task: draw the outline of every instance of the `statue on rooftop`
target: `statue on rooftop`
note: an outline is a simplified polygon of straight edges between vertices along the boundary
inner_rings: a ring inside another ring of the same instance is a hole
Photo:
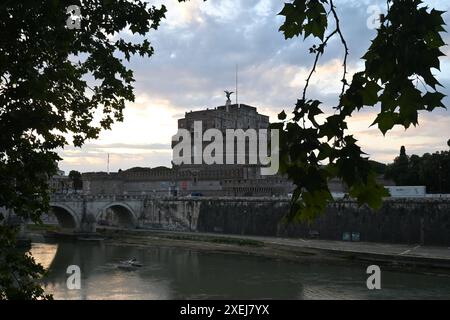
[[[225,91],[224,91],[226,95],[227,99],[227,102],[231,102],[231,98],[230,100],[231,95],[235,92]]]

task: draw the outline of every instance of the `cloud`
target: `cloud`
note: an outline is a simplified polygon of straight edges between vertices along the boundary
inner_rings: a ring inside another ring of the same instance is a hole
[[[358,140],[363,150],[378,161],[387,162],[392,162],[399,152],[401,146],[406,146],[409,154],[416,154],[421,155],[427,152],[431,152],[448,149],[447,142],[450,138],[450,118],[447,111],[441,111],[434,113],[420,113],[419,124],[417,127],[412,127],[407,130],[398,126],[383,136],[376,126],[369,128],[375,117],[375,113],[356,114],[349,123],[350,130]]]
[[[304,42],[299,38],[286,40],[278,30],[283,18],[277,15],[283,7],[283,0],[209,0],[205,2],[198,0],[181,3],[175,0],[157,0],[150,3],[157,5],[163,3],[168,7],[167,19],[162,23],[160,29],[150,34],[149,39],[155,49],[155,54],[149,59],[136,57],[128,64],[134,71],[137,101],[126,106],[124,123],[114,124],[112,131],[102,132],[99,140],[87,145],[76,153],[67,148],[59,154],[65,159],[60,165],[66,170],[77,167],[83,171],[104,169],[107,152],[113,154],[113,168],[125,168],[137,165],[146,166],[170,165],[171,152],[163,147],[170,145],[171,137],[177,130],[177,119],[182,118],[187,111],[214,107],[225,104],[224,89],[235,90],[235,64],[239,65],[239,90],[240,102],[253,105],[262,113],[269,115],[272,121],[276,121],[276,115],[283,110],[290,113],[301,94],[307,74],[313,63],[313,57],[307,50],[315,42],[310,39]],[[351,128],[364,148],[375,159],[389,161],[397,154],[401,145],[406,145],[408,150],[431,151],[443,148],[450,135],[449,112],[439,110],[435,115],[425,114],[421,116],[421,125],[406,132],[397,129],[385,137],[378,135],[376,129],[368,129],[374,118],[376,109],[369,109],[354,116],[351,122]],[[368,7],[375,4],[382,9],[386,6],[385,0],[335,0],[342,27],[350,49],[349,66],[350,73],[363,69],[361,57],[368,48],[376,33],[367,27]],[[327,112],[337,103],[342,73],[340,66],[343,56],[343,47],[338,39],[330,42],[311,83],[309,96],[322,101]],[[450,96],[450,58],[442,57],[442,72],[435,72],[445,87],[442,92]],[[449,1],[425,1],[441,10],[450,9]],[[450,16],[447,12],[444,16],[446,23],[450,22]],[[450,55],[450,49],[446,46],[445,53]],[[445,40],[449,42],[450,38],[447,33]]]

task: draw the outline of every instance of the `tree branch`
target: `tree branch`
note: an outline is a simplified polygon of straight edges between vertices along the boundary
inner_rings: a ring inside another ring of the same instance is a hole
[[[339,18],[336,11],[336,7],[334,5],[333,0],[330,0],[330,11],[334,17],[336,26],[334,30],[327,36],[317,48],[315,46],[310,50],[315,53],[316,53],[313,66],[306,80],[306,83],[303,92],[302,97],[303,101],[306,101],[306,97],[307,91],[309,87],[312,76],[315,72],[317,68],[318,62],[321,55],[323,55],[326,46],[331,38],[338,34],[342,44],[344,48],[343,70],[342,87],[341,92],[339,97],[341,98],[345,92],[345,88],[349,85],[346,79],[347,72],[347,64],[349,53],[348,45],[343,34],[341,30]]]

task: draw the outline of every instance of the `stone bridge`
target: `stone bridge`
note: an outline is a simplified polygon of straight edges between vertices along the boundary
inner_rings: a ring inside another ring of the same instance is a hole
[[[165,229],[180,230],[195,230],[200,206],[199,199],[192,198],[188,199],[184,198],[153,198],[146,196],[116,195],[78,195],[53,195],[50,202],[51,211],[49,215],[43,217],[44,222],[55,217],[58,223],[62,228],[85,232],[95,232],[96,227],[100,225],[114,226],[125,228],[154,227],[160,227]]]

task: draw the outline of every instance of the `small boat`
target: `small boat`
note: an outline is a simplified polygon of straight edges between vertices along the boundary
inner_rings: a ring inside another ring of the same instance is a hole
[[[143,264],[139,262],[134,258],[133,259],[125,261],[120,262],[117,267],[120,269],[130,271],[135,270],[141,267],[143,267]]]

